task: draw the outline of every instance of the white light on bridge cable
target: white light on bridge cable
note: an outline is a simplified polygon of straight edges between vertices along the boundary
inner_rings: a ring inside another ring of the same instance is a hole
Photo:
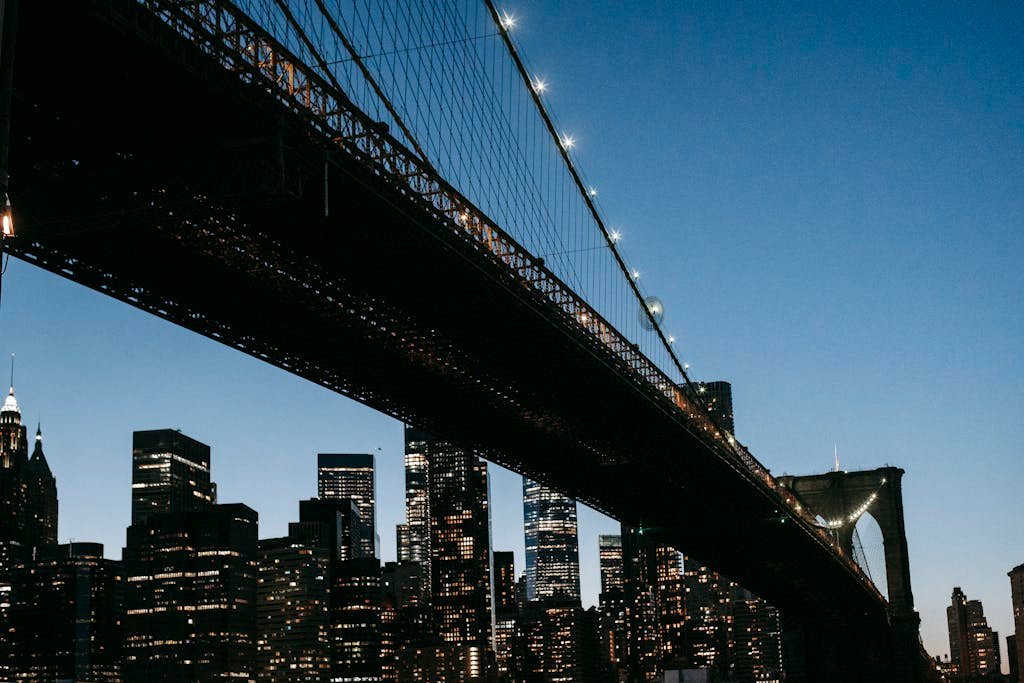
[[[653,330],[656,325],[660,326],[664,319],[664,305],[660,299],[654,296],[649,296],[644,299],[643,305],[645,310],[640,310],[640,321],[642,326],[648,330]]]
[[[14,224],[12,208],[9,197],[5,201],[5,205],[3,209],[2,219],[2,234],[4,238],[13,237],[14,235]]]

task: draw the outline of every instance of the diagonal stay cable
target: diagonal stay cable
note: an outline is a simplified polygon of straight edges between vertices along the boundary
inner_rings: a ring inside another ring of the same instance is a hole
[[[487,7],[508,51],[536,106],[550,134],[555,141],[561,156],[592,217],[599,228],[622,273],[666,351],[674,366],[690,389],[693,400],[698,401],[717,426],[717,421],[697,393],[683,365],[676,355],[652,312],[644,302],[644,298],[636,282],[632,276],[599,212],[568,153],[566,146],[562,141],[530,75],[527,70],[512,40],[507,27],[492,0],[483,0]]]
[[[422,160],[430,170],[436,172],[435,168],[415,137],[377,82],[352,43],[335,20],[322,0],[315,0],[317,6],[333,32],[339,39],[366,80]],[[325,61],[322,68],[328,68]],[[277,0],[280,5],[285,0]]]

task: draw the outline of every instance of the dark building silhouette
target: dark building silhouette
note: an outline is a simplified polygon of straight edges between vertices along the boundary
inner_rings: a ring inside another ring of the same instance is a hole
[[[43,545],[38,548],[35,559],[21,565],[15,570],[13,620],[16,628],[15,651],[15,677],[20,680],[51,681],[96,681],[115,683],[122,681],[121,672],[123,576],[121,563],[103,558],[103,544],[91,543],[74,543],[61,545]]]
[[[124,671],[126,681],[188,681],[254,677],[255,651],[257,512],[242,504],[211,505],[207,509],[146,514],[144,522],[130,526],[124,556],[126,574]]]
[[[584,611],[577,600],[553,598],[545,598],[527,602],[519,616],[518,637],[522,642],[514,649],[518,658],[517,667],[519,678],[528,681],[568,681],[586,683],[599,681],[602,673],[598,630],[599,622],[597,612]]]
[[[330,680],[338,682],[382,681],[381,651],[382,631],[381,614],[382,592],[380,562],[373,556],[340,561],[337,565],[331,588],[330,620],[332,661]]]
[[[26,535],[34,545],[57,544],[58,502],[56,481],[50,469],[43,451],[43,439],[40,424],[37,428],[34,449],[27,466],[26,499],[27,506],[26,517]]]
[[[628,680],[645,681],[655,680],[662,674],[662,642],[663,634],[659,604],[656,553],[656,547],[643,534],[643,530],[622,525],[621,532],[626,619],[627,628],[626,669]]]
[[[399,681],[400,656],[409,649],[433,641],[432,615],[424,590],[424,569],[418,562],[387,562],[382,571],[381,642],[381,676],[383,681]]]
[[[624,568],[622,552],[622,541],[620,535],[600,535],[599,540],[599,554],[601,589],[599,597],[600,633],[602,652],[602,659],[616,674],[616,680],[625,680],[628,664],[628,629],[625,593]]]
[[[711,381],[693,383],[692,390],[689,385],[682,388],[691,397],[695,396],[701,400],[707,408],[713,419],[717,424],[731,434],[735,432],[731,383],[724,381]]]
[[[734,584],[730,601],[731,611],[730,661],[733,678],[738,681],[782,681],[782,647],[781,622],[778,610],[748,591]]]
[[[1011,597],[1014,621],[1014,632],[1013,637],[1014,653],[1007,653],[1012,676],[1015,671],[1018,681],[1024,676],[1024,651],[1022,651],[1022,643],[1024,643],[1024,563],[1017,566],[1008,573],[1011,586]]]
[[[22,424],[20,410],[12,387],[0,410],[0,540],[24,545],[31,544],[26,534],[27,503],[28,493],[27,477],[28,467],[28,440],[26,427]]]
[[[494,606],[494,645],[496,665],[500,675],[511,676],[514,670],[514,653],[518,612],[518,602],[516,598],[516,580],[514,562],[514,553],[510,551],[495,551],[492,556],[493,566]]]
[[[307,544],[289,537],[260,540],[257,553],[256,656],[255,669],[257,681],[327,681],[331,671],[330,640],[330,553],[327,549]]]
[[[133,438],[132,482],[132,525],[141,524],[152,514],[184,512],[207,509],[216,502],[216,488],[210,477],[210,447],[173,429],[134,431]]]
[[[0,410],[0,681],[13,676],[17,648],[15,641],[16,629],[13,610],[18,601],[14,586],[16,568],[32,559],[34,547],[56,543],[58,518],[56,482],[43,455],[41,430],[37,429],[36,442],[32,457],[28,457],[28,438],[26,426],[22,424],[21,413],[12,386]]]
[[[25,526],[28,488],[26,478],[28,464],[27,445],[27,430],[21,422],[20,410],[12,387],[0,410],[0,595],[8,598],[0,597],[0,680],[10,679],[13,674],[15,648],[14,641],[15,631],[12,611],[13,601],[12,594],[15,566],[31,557],[31,544],[25,535]]]
[[[524,523],[527,595],[528,600],[555,598],[571,601],[580,599],[580,588],[576,501],[524,476],[523,485]]]
[[[947,617],[950,645],[950,659],[958,681],[976,681],[999,675],[1001,664],[998,634],[989,627],[980,601],[967,599],[960,587],[954,587],[950,606],[947,607]]]
[[[1019,683],[1020,679],[1020,666],[1018,662],[1018,655],[1016,635],[1006,636],[1007,650],[1007,656],[1009,664],[1009,679],[1010,683]]]
[[[318,457],[318,498],[323,499],[350,499],[358,506],[360,517],[369,529],[368,537],[359,541],[359,557],[376,557],[375,492],[375,469],[374,456],[370,454],[328,454],[320,453]]]
[[[257,630],[259,639],[258,678],[266,680],[382,681],[382,645],[386,632],[382,619],[381,567],[377,558],[362,556],[371,548],[369,527],[362,523],[358,504],[350,498],[316,499],[299,501],[299,522],[290,523],[288,537],[260,541],[260,580],[259,599],[261,622]],[[283,661],[293,662],[300,658],[306,664],[287,670]]]
[[[289,524],[289,537],[329,550],[335,561],[346,560],[374,556],[368,553],[372,546],[372,531],[362,518],[357,502],[348,498],[316,498],[299,501],[300,520]]]

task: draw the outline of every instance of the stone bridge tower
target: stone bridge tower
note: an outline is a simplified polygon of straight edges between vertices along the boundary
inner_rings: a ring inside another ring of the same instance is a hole
[[[904,676],[897,680],[921,680],[923,659],[919,636],[920,617],[914,608],[902,495],[902,478],[905,470],[895,467],[886,467],[878,469],[852,472],[836,471],[806,476],[783,476],[778,478],[779,483],[793,492],[805,508],[825,520],[825,524],[835,535],[840,547],[852,558],[854,528],[863,514],[870,514],[879,525],[883,539],[890,621],[893,632],[895,651]]]

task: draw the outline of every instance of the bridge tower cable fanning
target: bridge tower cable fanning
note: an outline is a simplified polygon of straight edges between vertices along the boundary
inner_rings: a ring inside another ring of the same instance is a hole
[[[540,95],[546,87],[535,82],[526,68],[509,32],[515,22],[500,14],[492,0],[484,0],[502,39],[549,133],[555,141],[561,156],[591,216],[600,230],[608,248],[613,255],[621,273],[627,282],[650,326],[657,336],[672,365],[682,378],[690,396],[723,434],[725,430],[721,427],[687,374],[688,364],[681,362],[675,352],[672,344],[662,328],[655,311],[647,303],[637,283],[639,273],[628,268],[618,245],[619,239],[617,231],[609,230],[595,204],[596,191],[585,185],[569,153],[574,140],[560,136]],[[733,436],[729,434],[730,445],[735,446]]]

